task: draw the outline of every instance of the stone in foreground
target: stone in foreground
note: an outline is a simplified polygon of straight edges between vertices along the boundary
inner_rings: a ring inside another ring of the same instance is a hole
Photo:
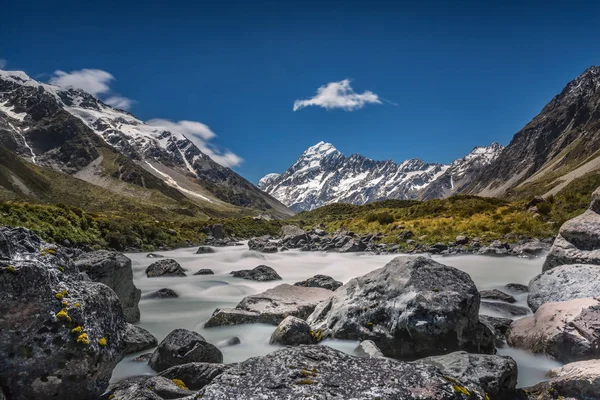
[[[74,260],[75,265],[79,268],[80,271],[85,271],[93,281],[102,283],[113,289],[119,298],[123,307],[123,311],[127,322],[133,323],[140,320],[140,311],[138,305],[141,295],[140,289],[137,289],[133,282],[133,274],[131,260],[122,254],[115,252],[102,250],[92,252],[83,254]]]
[[[460,350],[475,352],[490,353],[494,351],[494,333],[478,319],[480,297],[475,285],[467,273],[444,265],[425,257],[400,256],[392,260],[384,267],[352,280],[334,292],[328,300],[318,305],[307,321],[315,332],[319,332],[323,337],[352,340],[373,340],[385,356],[401,359],[413,359]]]
[[[416,362],[432,365],[440,369],[442,373],[464,383],[468,383],[473,386],[480,386],[483,390],[480,394],[485,397],[486,393],[490,399],[513,399],[517,383],[518,372],[516,362],[511,358],[507,356],[472,354],[463,351],[459,351],[445,355],[425,358]]]
[[[270,344],[275,344],[288,345],[317,344],[317,339],[313,331],[311,330],[309,325],[303,320],[292,316],[288,316],[277,326],[270,339]]]
[[[281,349],[263,357],[251,358],[227,370],[215,379],[199,393],[203,398],[214,400],[244,400],[259,399],[263,400],[320,399],[373,399],[390,400],[394,399],[411,400],[457,400],[466,398],[464,393],[470,393],[469,399],[484,399],[476,393],[479,388],[467,386],[449,377],[445,377],[437,368],[427,365],[401,362],[384,358],[357,358],[325,346],[313,345]]]
[[[287,317],[291,315],[305,320],[312,313],[317,305],[327,299],[332,295],[331,291],[325,289],[295,286],[287,284],[282,284],[261,293],[245,297],[234,309],[217,309],[206,323],[205,327],[251,323],[261,323],[273,325],[277,325]]]
[[[553,268],[539,275],[532,279],[529,285],[528,306],[535,312],[544,303],[566,301],[579,298],[600,297],[600,266],[594,265],[574,264],[576,265],[565,265]]]
[[[177,381],[161,376],[147,377],[149,376],[136,376],[126,379],[112,386],[104,399],[117,400],[150,400],[183,399],[191,399],[193,394],[188,388],[180,387]]]
[[[220,350],[208,342],[198,333],[184,329],[177,329],[173,331],[162,341],[154,352],[148,364],[155,371],[160,372],[174,366],[194,362],[222,363],[223,357]]]
[[[250,270],[244,270],[232,271],[231,273],[234,277],[257,281],[267,281],[280,280],[282,279],[273,268],[265,265],[260,265]]]
[[[146,270],[146,274],[148,278],[154,277],[165,276],[178,277],[182,277],[186,276],[185,271],[175,260],[171,259],[162,259],[149,265]]]

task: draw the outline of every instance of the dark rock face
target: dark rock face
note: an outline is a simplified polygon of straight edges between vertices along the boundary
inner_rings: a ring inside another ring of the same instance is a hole
[[[587,298],[600,297],[600,266],[594,265],[565,265],[553,268],[533,278],[529,285],[530,292],[528,296],[528,305],[534,312],[542,305],[546,303],[564,301],[582,298]]]
[[[133,323],[139,321],[140,317],[140,313],[138,305],[141,295],[141,291],[134,286],[133,279],[133,274],[131,264],[131,260],[119,253],[105,250],[100,250],[89,253],[85,253],[74,260],[75,265],[79,268],[80,271],[85,271],[93,281],[102,283],[113,289],[121,301],[127,322]]]
[[[197,390],[201,389],[212,382],[215,378],[231,367],[231,365],[197,362],[193,362],[172,367],[160,373],[159,376],[165,377],[169,379],[180,379],[190,390]]]
[[[151,298],[159,298],[163,299],[168,298],[178,298],[179,296],[174,290],[167,288],[162,288],[155,292],[149,294],[148,297]]]
[[[514,283],[510,283],[505,285],[505,288],[511,291],[519,293],[525,293],[529,291],[529,287],[526,285]]]
[[[381,351],[372,340],[368,340],[363,341],[354,349],[353,354],[360,358],[380,358],[385,357]]]
[[[480,291],[480,295],[482,299],[486,299],[503,301],[509,303],[515,303],[516,299],[512,296],[505,293],[499,290],[495,289],[491,290],[484,290]]]
[[[531,312],[528,308],[506,303],[501,302],[485,301],[481,301],[481,309],[487,311],[491,311],[496,312],[504,316],[509,317],[514,317],[523,316],[528,314]]]
[[[343,285],[343,283],[335,280],[332,277],[324,275],[316,275],[304,281],[295,283],[294,286],[312,287],[316,287],[330,290],[334,291]]]
[[[112,386],[108,394],[105,398],[112,400],[153,400],[180,399],[189,398],[193,393],[189,389],[180,387],[171,379],[161,376],[150,377],[146,376],[135,376],[124,380]]]
[[[174,276],[181,277],[186,276],[185,271],[175,260],[171,259],[162,259],[149,265],[146,270],[146,275],[150,278],[151,277],[166,276]]]
[[[445,378],[435,367],[429,365],[406,363],[383,358],[373,358],[363,359],[350,356],[326,346],[315,346],[292,347],[276,351],[266,356],[251,358],[229,369],[216,378],[200,392],[203,398],[218,400],[232,399],[243,400],[257,399],[270,400],[305,398],[367,399],[440,400],[457,400],[465,397],[459,392],[463,382],[454,383]],[[470,392],[475,388],[467,387]],[[476,399],[484,399],[478,395]]]
[[[231,274],[235,277],[251,280],[258,281],[267,281],[280,280],[282,279],[273,268],[269,267],[265,265],[261,265],[251,270],[244,270],[232,271]]]
[[[462,349],[475,352],[493,352],[493,334],[488,327],[479,322],[479,294],[472,280],[466,273],[424,257],[401,256],[391,261],[384,267],[361,277],[353,279],[339,289],[326,301],[318,305],[307,321],[316,333],[320,331],[323,337],[356,340],[373,340],[386,356],[401,359],[413,359]]]
[[[214,275],[214,271],[213,271],[210,269],[201,269],[197,271],[194,275]]]
[[[331,296],[332,292],[326,289],[294,286],[287,284],[282,284],[261,293],[245,297],[234,309],[217,309],[206,323],[205,327],[251,323],[261,323],[273,325],[277,325],[287,317],[291,315],[305,320],[314,310],[316,306]]]
[[[513,321],[512,319],[508,318],[495,317],[484,315],[480,315],[479,318],[481,322],[487,325],[492,328],[495,332],[496,342],[498,347],[505,344],[507,334]]]
[[[270,344],[292,345],[290,346],[305,344],[317,344],[317,339],[314,333],[305,321],[296,317],[288,316],[280,323],[273,333],[270,339]]]
[[[129,354],[134,353],[152,348],[157,346],[158,342],[156,338],[148,331],[144,328],[127,323],[126,329],[124,337],[125,347],[124,353]]]
[[[486,394],[491,399],[514,399],[515,391],[517,383],[517,364],[513,359],[507,356],[488,355],[478,354],[470,354],[463,351],[460,351],[441,356],[429,357],[424,359],[418,360],[418,362],[435,366],[444,374],[464,383],[468,383],[474,387],[480,386],[482,390],[479,394],[485,398]]]
[[[223,357],[220,350],[208,342],[198,333],[184,329],[177,329],[173,331],[162,341],[154,352],[148,364],[155,371],[160,372],[174,366],[194,362],[222,363]]]
[[[196,254],[210,254],[215,253],[215,251],[212,247],[206,246],[200,246],[197,251]]]
[[[271,242],[265,238],[254,238],[248,241],[248,245],[250,250],[258,251],[264,253],[277,253],[278,249],[276,244]]]
[[[15,400],[44,399],[96,399],[106,390],[113,369],[123,356],[123,338],[126,328],[121,302],[113,290],[101,283],[86,281],[62,248],[50,245],[26,229],[13,229],[0,227],[0,331],[0,385],[7,398]]]

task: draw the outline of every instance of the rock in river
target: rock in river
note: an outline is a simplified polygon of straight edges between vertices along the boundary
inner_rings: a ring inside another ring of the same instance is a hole
[[[196,252],[196,254],[210,254],[215,253],[215,252],[214,248],[207,246],[200,246]]]
[[[273,268],[265,265],[260,265],[255,268],[251,270],[244,270],[232,271],[231,274],[235,277],[251,280],[258,281],[267,281],[280,280],[282,279]]]
[[[303,320],[299,318],[291,316],[287,316],[277,327],[270,338],[270,344],[292,345],[311,344],[316,344],[318,340],[308,324]]]
[[[0,227],[0,371],[0,389],[9,400],[81,399],[96,399],[106,390],[113,369],[123,356],[123,337],[127,328],[121,303],[114,291],[104,284],[85,280],[63,249],[44,242],[31,232],[23,228],[14,229]]]
[[[304,281],[298,282],[294,284],[295,286],[314,287],[322,288],[334,291],[343,285],[343,283],[336,280],[329,276],[323,275],[316,275],[310,278],[309,278]]]
[[[134,353],[152,348],[158,346],[158,341],[150,332],[143,328],[129,323],[127,323],[126,330],[124,337],[125,347],[124,353],[129,354]]]
[[[234,325],[248,323],[263,323],[273,325],[277,325],[288,316],[294,316],[305,320],[314,310],[317,305],[330,297],[333,293],[326,289],[296,286],[285,284],[277,286],[262,293],[247,296],[233,309],[217,309],[206,323],[204,327],[210,327],[226,325]]]
[[[469,399],[484,399],[476,393],[482,388],[470,386],[446,376],[435,367],[428,365],[402,362],[384,358],[357,358],[325,346],[313,345],[286,348],[278,350],[263,357],[253,357],[225,371],[200,391],[201,398],[217,400],[235,399],[240,400],[260,399],[265,400],[300,399],[375,399],[390,400],[394,399],[413,400],[454,400],[465,399],[464,393],[476,392]]]
[[[478,319],[480,297],[475,285],[468,274],[455,268],[444,265],[425,257],[400,256],[392,260],[384,267],[352,280],[334,292],[328,300],[318,305],[307,321],[315,332],[321,332],[323,337],[353,340],[373,340],[386,356],[401,359],[413,359],[446,353],[455,350],[489,353],[494,351],[493,332]]]
[[[358,357],[363,358],[378,358],[385,357],[381,351],[372,340],[367,340],[363,341],[354,349],[353,354]]]
[[[496,289],[492,289],[494,290],[484,290],[480,291],[480,295],[482,299],[498,300],[501,301],[509,303],[515,303],[516,299],[512,296],[501,291]]]
[[[173,331],[162,341],[154,352],[148,364],[155,371],[160,372],[171,367],[191,362],[199,362],[222,363],[223,359],[221,351],[213,345],[209,343],[198,333],[184,329],[177,329]]]
[[[162,259],[149,265],[146,269],[146,274],[149,278],[153,277],[166,276],[172,276],[181,277],[186,276],[185,271],[175,260],[171,259]]]
[[[198,390],[209,384],[211,382],[218,376],[231,367],[231,365],[197,362],[193,362],[172,367],[160,373],[159,375],[171,379],[180,379],[190,390]]]
[[[83,254],[74,260],[75,265],[79,268],[80,271],[85,271],[93,281],[102,283],[113,289],[121,301],[126,320],[131,323],[136,322],[140,320],[140,311],[138,305],[141,295],[141,291],[137,289],[133,282],[133,276],[131,260],[123,255],[112,251],[101,250]]]

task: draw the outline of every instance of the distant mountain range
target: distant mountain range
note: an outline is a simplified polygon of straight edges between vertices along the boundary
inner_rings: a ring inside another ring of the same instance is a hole
[[[247,209],[282,216],[292,214],[286,207],[231,170],[216,163],[182,133],[158,126],[150,126],[127,112],[109,106],[83,90],[61,88],[36,81],[20,71],[0,71],[0,147],[5,156],[0,161],[0,198],[21,198],[46,201],[57,200],[49,197],[49,187],[55,179],[48,178],[53,170],[113,193],[159,206],[183,209],[196,207],[210,214],[237,213]],[[36,174],[45,176],[44,190],[32,179]],[[18,155],[32,164],[23,164],[10,156]],[[81,187],[80,182],[70,181],[74,187]]]
[[[326,204],[341,202],[360,204],[391,198],[400,199],[427,199],[447,197],[457,193],[510,198],[523,198],[556,193],[572,181],[588,174],[597,174],[600,169],[600,67],[591,67],[569,84],[529,123],[517,133],[506,148],[496,143],[486,147],[476,147],[472,152],[448,165],[427,163],[418,159],[411,159],[398,164],[392,161],[375,161],[358,154],[345,157],[332,144],[321,142],[305,151],[288,170],[281,174],[268,174],[259,181],[258,187],[295,211],[310,210]]]

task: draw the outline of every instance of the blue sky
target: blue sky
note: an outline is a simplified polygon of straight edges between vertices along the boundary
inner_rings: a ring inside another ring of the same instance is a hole
[[[473,147],[497,141],[505,145],[563,86],[590,66],[600,64],[600,5],[596,2],[571,1],[560,4],[551,2],[423,1],[246,1],[149,2],[135,6],[125,1],[81,2],[19,1],[3,5],[0,47],[0,59],[6,60],[6,69],[24,70],[31,76],[47,81],[57,69],[68,73],[86,68],[105,71],[114,76],[102,98],[118,95],[133,100],[129,110],[143,120],[156,119],[202,121],[217,135],[210,143],[222,152],[228,150],[244,160],[233,168],[254,183],[268,172],[282,172],[308,147],[322,140],[331,142],[344,154],[359,153],[375,159],[403,160],[416,157],[432,162],[448,162],[469,152]],[[355,94],[353,110],[310,105],[293,112],[294,101],[312,98],[319,87],[347,79]]]

